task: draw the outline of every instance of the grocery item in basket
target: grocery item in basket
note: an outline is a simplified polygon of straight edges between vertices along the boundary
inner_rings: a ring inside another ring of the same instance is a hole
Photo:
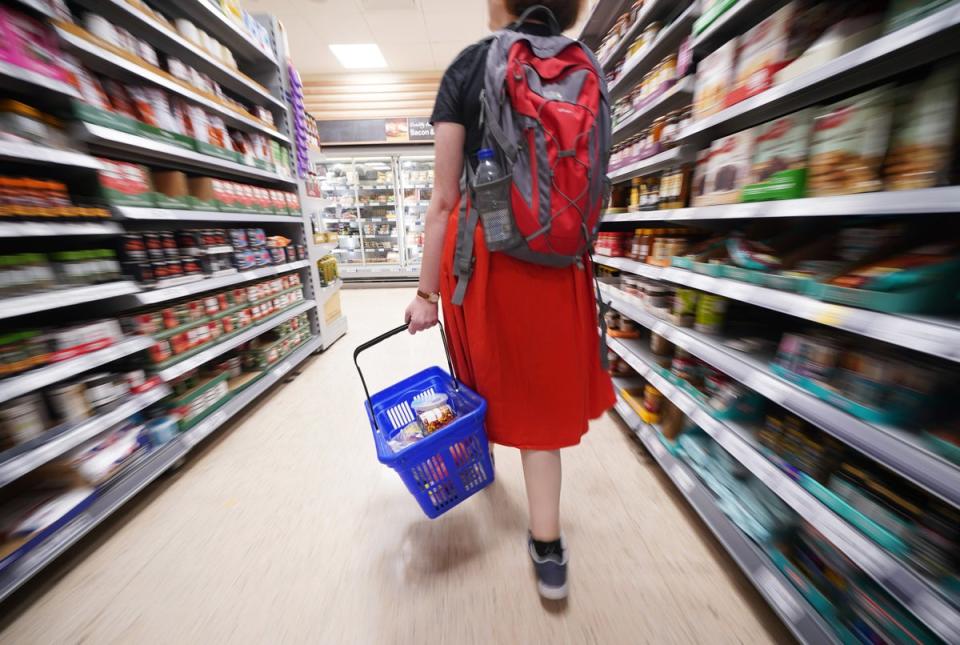
[[[761,201],[773,199],[793,199],[805,196],[807,180],[807,158],[812,132],[814,112],[812,107],[781,118],[758,128],[748,184],[743,189],[743,201]]]
[[[388,440],[388,444],[394,452],[398,452],[403,449],[415,443],[424,438],[423,430],[418,422],[412,422],[403,428],[392,438]]]
[[[723,109],[727,95],[733,87],[734,73],[734,68],[737,52],[737,40],[731,40],[703,59],[699,64],[697,70],[692,115],[694,120],[699,120],[716,113]]]
[[[894,131],[885,167],[886,187],[892,190],[928,188],[951,183],[956,176],[957,157],[956,148],[958,129],[957,109],[960,92],[960,76],[955,62],[936,70],[921,82],[908,84],[903,89],[903,94],[907,98],[906,105],[898,106],[894,123]]]
[[[880,177],[893,114],[893,87],[886,85],[848,98],[821,109],[814,122],[814,132],[810,152],[810,166],[808,184],[810,195],[817,196],[868,192],[882,189]]]
[[[414,398],[412,408],[417,415],[418,421],[423,431],[424,436],[428,436],[450,423],[456,418],[456,414],[448,402],[449,397],[442,393],[424,393]]]
[[[715,140],[711,146],[706,172],[703,182],[703,193],[694,199],[694,206],[734,203],[740,200],[742,186],[747,182],[750,172],[756,133],[756,128]]]

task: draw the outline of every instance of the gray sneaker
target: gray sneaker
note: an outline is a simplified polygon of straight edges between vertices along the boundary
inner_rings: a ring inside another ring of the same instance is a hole
[[[528,550],[536,572],[539,592],[542,597],[551,600],[561,600],[567,597],[568,593],[567,576],[568,552],[565,540],[561,535],[561,542],[562,554],[551,553],[542,558],[537,553],[534,546],[532,536],[528,534]]]

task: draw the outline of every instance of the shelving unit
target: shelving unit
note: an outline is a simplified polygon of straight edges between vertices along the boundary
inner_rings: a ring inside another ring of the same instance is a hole
[[[609,172],[608,176],[612,182],[622,182],[636,177],[666,169],[684,163],[692,161],[695,155],[695,150],[689,146],[678,146],[650,157],[627,164]]]
[[[193,427],[169,440],[134,458],[84,502],[31,538],[39,541],[24,553],[6,555],[0,573],[1,601],[161,475],[184,459],[200,441],[232,420],[260,396],[285,379],[310,356],[328,347],[346,332],[346,318],[326,322],[317,309],[335,295],[341,284],[321,288],[312,271],[316,258],[245,270],[162,280],[152,288],[127,280],[2,299],[0,308],[4,332],[57,329],[98,316],[124,316],[144,308],[155,309],[233,286],[297,272],[303,294],[304,299],[235,333],[226,329],[206,346],[156,367],[145,353],[173,333],[124,337],[112,345],[0,379],[0,405],[36,393],[45,407],[51,394],[43,390],[98,371],[113,373],[142,367],[153,386],[145,391],[124,396],[116,404],[76,423],[61,423],[0,453],[0,487],[23,482],[28,474],[149,413],[153,418],[158,403],[168,403],[174,389],[166,383],[208,364],[300,315],[309,317],[311,336],[292,352],[218,402]],[[286,67],[271,51],[264,51],[243,29],[205,0],[149,3],[170,17],[188,19],[232,49],[239,69],[229,68],[159,18],[145,5],[119,0],[78,0],[76,4],[122,27],[155,48],[160,55],[178,59],[219,83],[225,97],[245,104],[251,114],[177,80],[167,72],[138,62],[72,24],[50,22],[62,48],[91,70],[114,79],[157,87],[220,117],[233,129],[269,137],[275,147],[289,148],[293,142]],[[0,157],[6,172],[64,177],[69,191],[96,185],[94,171],[103,170],[98,156],[291,191],[298,189],[292,170],[261,162],[241,163],[230,159],[230,150],[219,157],[195,151],[203,146],[169,133],[136,134],[78,121],[69,123],[68,134],[78,148],[67,150],[37,144],[0,142]],[[90,240],[104,247],[115,247],[118,235],[145,230],[261,225],[311,249],[305,214],[249,213],[113,206],[109,221],[0,221],[0,241],[27,237],[45,251],[54,247],[54,238],[63,238],[68,248],[81,248]],[[59,117],[76,113],[73,107],[84,99],[70,85],[0,62],[0,91]],[[283,32],[271,17],[257,17],[270,36],[270,50],[286,51]],[[271,112],[276,128],[254,116],[256,106]],[[35,15],[51,17],[39,2],[23,1]],[[217,252],[233,252],[233,246],[220,246]],[[241,305],[223,314],[240,313]]]
[[[0,142],[0,160],[7,162],[14,162],[22,164],[60,166],[86,170],[99,170],[101,165],[95,158],[83,153],[24,142],[5,142]]]
[[[115,217],[122,220],[151,221],[219,222],[226,223],[260,223],[267,224],[272,223],[301,225],[300,217],[290,215],[208,211],[134,207],[127,207],[121,206],[113,208]]]
[[[659,366],[641,341],[609,337],[608,346],[727,453],[944,642],[960,642],[960,608],[954,595],[926,577],[914,563],[877,543],[855,521],[832,511],[803,479],[797,466],[786,464],[755,440],[755,429],[719,418],[674,376]],[[888,426],[862,420],[837,398],[815,394],[779,376],[770,366],[773,355],[743,353],[728,346],[722,337],[700,333],[655,314],[640,299],[607,283],[600,283],[601,297],[611,308],[752,391],[845,445],[848,449],[922,489],[940,503],[960,508],[960,465],[940,455],[916,428]],[[610,181],[620,183],[692,162],[695,153],[719,138],[817,104],[829,102],[875,86],[960,51],[960,4],[948,3],[931,14],[704,119],[694,121],[677,134],[678,148],[607,172]],[[960,363],[960,318],[886,313],[825,302],[809,296],[673,266],[659,266],[626,258],[594,255],[595,264],[645,279],[690,288],[924,354],[948,370]],[[960,185],[935,188],[623,213],[622,202],[603,215],[602,223],[619,232],[646,222],[689,224],[699,230],[723,231],[759,220],[784,220],[784,228],[803,218],[864,219],[903,217],[914,227],[933,226],[960,210]],[[807,643],[836,642],[838,635],[759,549],[717,507],[708,489],[661,441],[657,429],[644,423],[622,397],[615,408],[797,637]],[[787,0],[738,0],[691,40],[694,59],[698,60],[749,29],[785,5]],[[689,103],[695,91],[695,78],[683,79],[668,92],[616,125],[613,142],[622,142],[640,132],[656,118]],[[625,96],[642,76],[648,61],[656,62],[664,53],[649,47],[627,62],[610,92],[614,98]],[[636,24],[603,64],[610,69],[642,27]],[[771,597],[756,580],[762,577],[787,583]],[[681,39],[690,36],[695,14],[678,35],[662,30],[655,46],[665,37]],[[784,611],[784,597],[793,597],[792,610]],[[797,628],[797,621],[809,617],[806,629]],[[655,179],[641,189],[657,191]],[[743,564],[751,552],[757,560]]]
[[[917,22],[872,41],[823,65],[725,109],[718,113],[695,122],[679,134],[679,140],[699,145],[721,136],[730,134],[803,108],[818,102],[868,86],[903,71],[917,67],[960,51],[960,5],[951,5]]]
[[[639,211],[603,215],[603,222],[682,221],[712,221],[738,219],[803,217],[833,217],[856,216],[946,214],[960,211],[960,186],[949,186],[936,188],[817,197],[786,200],[660,210]]]
[[[252,179],[273,185],[296,186],[295,180],[270,171],[204,154],[176,146],[94,124],[79,122],[74,125],[73,134],[80,140],[110,156],[141,163],[157,163],[171,168],[222,176],[231,179]]]
[[[81,355],[75,358],[55,363],[0,380],[0,403],[4,402],[55,383],[137,353],[150,347],[153,343],[152,338],[132,337],[100,350]]]
[[[593,260],[599,264],[645,277],[684,285],[814,322],[834,327],[903,347],[960,362],[960,321],[916,316],[900,316],[828,303],[802,295],[759,286],[735,280],[704,275],[673,267],[662,268],[623,258],[610,258],[595,255]]]
[[[54,532],[28,554],[0,572],[0,601],[6,598],[45,567],[51,564],[64,552],[114,513],[147,486],[188,456],[202,440],[226,424],[235,416],[288,375],[321,347],[321,338],[314,337],[275,366],[262,377],[190,430],[161,447],[154,450],[122,473],[120,477],[101,492],[90,506]]]
[[[125,57],[113,52],[76,32],[75,27],[57,26],[57,33],[62,43],[90,68],[103,71],[113,76],[130,78],[135,81],[146,82],[177,95],[222,117],[227,125],[250,132],[262,133],[278,141],[289,144],[289,139],[266,124],[205,96],[159,70],[154,71],[145,65],[135,63]]]
[[[718,507],[712,494],[688,467],[670,453],[661,442],[656,428],[643,422],[637,414],[619,395],[615,410],[626,424],[644,445],[667,476],[739,566],[745,575],[767,601],[784,623],[802,643],[835,643],[839,642],[817,612],[797,591],[773,563]]]
[[[653,42],[624,63],[624,67],[614,83],[609,88],[610,99],[614,101],[626,95],[636,82],[642,78],[645,73],[649,71],[667,54],[678,49],[681,43],[689,34],[693,23],[699,14],[699,2],[690,6],[671,23],[664,28]]]
[[[0,305],[0,320],[55,309],[87,303],[106,300],[136,293],[140,290],[134,282],[124,280],[116,282],[48,291],[34,294],[4,299]]]
[[[615,21],[629,6],[630,0],[595,0],[579,35],[580,40],[594,47],[601,41]]]
[[[662,0],[651,0],[643,5],[638,16],[626,33],[604,58],[601,62],[604,71],[608,71],[614,67],[616,63],[624,57],[630,45],[649,23],[659,17],[663,13],[676,7],[679,3]]]
[[[610,347],[696,423],[733,457],[756,476],[805,520],[813,525],[849,558],[922,620],[948,643],[960,639],[960,612],[916,574],[843,520],[766,459],[752,446],[747,432],[728,422],[721,422],[712,417],[692,397],[660,375],[652,358],[648,357],[639,342],[610,339]]]

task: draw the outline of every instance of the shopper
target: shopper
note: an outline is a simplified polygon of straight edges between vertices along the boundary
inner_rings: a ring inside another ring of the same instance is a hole
[[[529,507],[528,547],[537,575],[541,595],[557,600],[567,595],[567,549],[562,537],[560,519],[561,449],[577,445],[588,429],[589,420],[598,417],[615,402],[611,381],[601,365],[597,317],[591,264],[587,253],[574,265],[558,268],[523,261],[500,252],[489,252],[479,225],[474,231],[473,270],[461,307],[453,303],[458,277],[454,264],[461,199],[460,180],[467,162],[475,172],[483,140],[480,99],[490,42],[484,40],[465,49],[444,72],[432,117],[435,128],[435,188],[426,216],[425,238],[418,294],[405,311],[411,334],[432,327],[438,320],[438,301],[442,301],[449,343],[460,378],[488,400],[486,427],[491,442],[520,449]],[[489,0],[490,29],[508,28],[537,36],[550,35],[549,16],[539,11],[531,16],[536,20],[514,23],[532,5],[546,5],[564,31],[576,22],[582,0]],[[604,164],[609,151],[603,150]]]

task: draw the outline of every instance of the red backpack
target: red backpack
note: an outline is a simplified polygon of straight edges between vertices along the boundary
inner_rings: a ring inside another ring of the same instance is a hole
[[[466,163],[471,205],[461,208],[454,267],[458,282],[452,303],[461,305],[473,270],[473,237],[482,211],[487,248],[536,264],[561,267],[580,262],[589,251],[599,229],[601,211],[609,193],[607,176],[611,131],[611,114],[605,78],[593,53],[581,43],[563,36],[554,15],[545,6],[537,5],[526,10],[513,27],[523,24],[534,13],[542,14],[550,28],[550,36],[533,35],[509,29],[498,31],[490,39],[481,104],[481,124],[485,148],[491,148],[502,177],[495,181],[477,184],[469,159]]]

